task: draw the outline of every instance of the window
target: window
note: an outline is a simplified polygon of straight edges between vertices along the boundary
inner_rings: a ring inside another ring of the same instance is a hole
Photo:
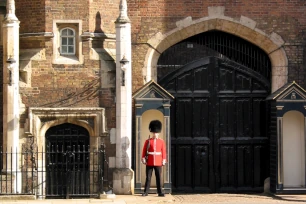
[[[81,37],[82,25],[82,20],[53,20],[53,32],[54,36],[53,41],[53,51],[52,64],[82,64],[84,61],[84,57],[82,54],[82,41]]]
[[[60,31],[60,41],[61,39],[60,47],[60,51],[61,55],[75,55],[75,31],[73,29],[67,28],[65,28]]]

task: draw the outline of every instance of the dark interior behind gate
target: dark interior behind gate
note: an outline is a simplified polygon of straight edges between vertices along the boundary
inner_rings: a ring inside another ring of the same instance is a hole
[[[69,198],[71,196],[80,196],[85,197],[90,195],[90,186],[89,182],[90,180],[89,159],[90,155],[89,150],[89,136],[88,132],[85,128],[75,125],[66,123],[61,125],[56,126],[49,129],[46,134],[46,196],[49,197]]]

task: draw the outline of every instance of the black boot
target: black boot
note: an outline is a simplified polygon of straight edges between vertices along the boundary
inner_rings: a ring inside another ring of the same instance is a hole
[[[160,197],[164,197],[165,196],[164,193],[159,193],[158,196]]]
[[[148,196],[148,193],[145,192],[141,195],[144,196]]]

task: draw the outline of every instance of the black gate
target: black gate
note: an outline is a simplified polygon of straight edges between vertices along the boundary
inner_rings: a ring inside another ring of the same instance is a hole
[[[259,191],[263,190],[264,179],[268,177],[269,160],[268,156],[267,115],[265,100],[270,91],[269,81],[258,72],[232,61],[215,57],[207,57],[191,63],[171,73],[159,82],[163,87],[175,97],[175,101],[171,105],[171,142],[172,182],[174,191],[180,190],[194,192],[232,192]]]
[[[80,196],[84,197],[92,195],[92,189],[90,189],[90,177],[94,176],[98,177],[98,172],[90,171],[90,157],[91,155],[89,151],[89,133],[85,128],[75,125],[67,123],[50,128],[46,133],[46,197],[64,197],[68,198],[71,196]],[[96,160],[98,160],[98,155],[96,155]]]

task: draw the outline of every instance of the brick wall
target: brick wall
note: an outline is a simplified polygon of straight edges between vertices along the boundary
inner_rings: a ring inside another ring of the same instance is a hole
[[[237,0],[213,0],[209,1],[201,0],[192,1],[188,0],[158,0],[154,1],[144,0],[140,1],[128,0],[129,16],[132,21],[133,61],[133,84],[134,90],[142,85],[138,82],[142,80],[141,72],[144,65],[144,59],[145,53],[148,49],[148,45],[144,44],[149,39],[158,32],[165,33],[176,28],[175,22],[190,16],[194,19],[200,18],[208,16],[208,7],[215,6],[225,6],[224,15],[235,19],[239,20],[240,16],[245,16],[257,22],[256,27],[268,34],[274,32],[280,35],[286,43],[285,49],[289,62],[289,81],[295,80],[304,87],[306,87],[304,80],[305,72],[305,61],[301,62],[305,47],[305,39],[306,17],[304,13],[306,10],[306,2],[302,0],[292,0],[288,1],[280,0],[261,0],[257,1]],[[294,46],[291,44],[297,44]]]
[[[114,23],[119,14],[119,4],[120,0],[111,0],[113,1],[105,0],[92,0],[90,4],[89,15],[89,29],[91,32],[95,32],[99,33],[100,32],[111,33],[115,33],[115,25]]]
[[[299,62],[303,58],[297,59],[303,53],[305,37],[303,31],[306,26],[306,18],[303,12],[306,8],[304,1],[285,1],[281,0],[275,1],[241,1],[227,1],[215,0],[209,1],[199,0],[195,1],[159,0],[155,1],[141,0],[143,1],[128,0],[129,14],[132,24],[133,58],[133,89],[134,91],[143,85],[142,70],[146,53],[149,47],[145,42],[158,32],[165,33],[175,28],[176,26],[175,22],[189,16],[195,19],[207,16],[209,6],[225,6],[225,15],[234,18],[239,19],[241,15],[251,18],[257,22],[257,27],[267,33],[276,32],[285,40],[288,45],[286,49],[290,64],[293,66],[289,68],[289,80],[295,80],[303,84],[305,62]],[[113,33],[115,32],[115,27],[114,22],[118,15],[118,4],[120,0],[113,1],[103,0],[81,1],[75,0],[65,1],[67,0],[46,1],[36,0],[24,2],[25,1],[16,0],[16,14],[20,21],[20,33],[52,32],[53,28],[53,20],[69,19],[80,20],[83,22],[82,31]],[[41,40],[33,40],[21,39],[20,45],[21,49],[38,48],[46,48],[46,60],[39,62],[32,61],[33,78],[32,79],[33,84],[29,92],[26,87],[24,90],[28,98],[32,92],[34,99],[27,100],[30,107],[34,100],[37,105],[47,104],[48,100],[42,97],[39,93],[56,92],[54,96],[52,95],[50,103],[64,98],[65,93],[75,92],[75,86],[79,84],[86,84],[86,81],[91,81],[95,71],[92,70],[99,70],[99,62],[90,60],[88,54],[92,43],[83,42],[83,52],[85,60],[84,64],[75,66],[67,65],[54,65],[51,63],[52,53],[52,39],[47,41]],[[68,82],[61,79],[73,75],[74,82]],[[95,47],[103,47],[103,41],[94,41]],[[92,102],[87,101],[84,105],[95,104],[99,106],[99,102]],[[50,79],[48,83],[40,83],[42,78]],[[63,89],[63,93],[59,94],[58,86]],[[84,73],[92,75],[84,78]],[[300,43],[293,48],[292,44]],[[71,90],[64,90],[66,86],[67,89],[74,88]],[[79,81],[78,76],[82,76]],[[41,90],[46,88],[48,91]],[[111,121],[109,124],[115,124]],[[298,78],[295,76],[303,76]]]
[[[208,6],[225,6],[225,16],[239,20],[240,16],[245,16],[257,22],[257,27],[268,34],[274,32],[280,35],[286,43],[284,47],[289,61],[289,81],[295,80],[305,88],[305,60],[306,56],[305,52],[306,4],[304,0],[228,0],[140,0],[128,0],[128,14],[131,20],[132,28],[132,44],[133,92],[143,85],[142,71],[146,55],[149,48],[147,41],[158,32],[165,33],[177,27],[175,22],[190,16],[194,19],[208,16]],[[79,65],[57,64],[52,64],[53,47],[52,38],[41,38],[35,39],[21,38],[20,43],[20,49],[45,49],[45,58],[41,60],[31,59],[32,81],[30,87],[21,87],[22,102],[27,107],[106,107],[107,129],[114,128],[116,123],[115,107],[114,103],[115,93],[115,88],[101,88],[101,82],[106,79],[100,78],[100,60],[92,60],[89,55],[91,47],[103,48],[104,44],[103,39],[96,39],[92,42],[85,40],[83,46],[84,63]],[[16,0],[16,14],[20,22],[20,33],[53,32],[53,20],[82,20],[82,33],[87,31],[100,33],[102,32],[114,34],[115,30],[114,22],[118,16],[119,0],[92,0],[88,1],[76,0]],[[108,156],[115,156],[115,147],[106,140]],[[21,116],[23,128],[27,112]]]
[[[21,26],[20,27],[20,33],[27,33],[44,32],[46,23],[46,2],[49,2],[47,1],[35,0],[27,1],[19,0],[15,0],[16,11],[17,17],[20,22]]]
[[[119,12],[119,4],[120,0],[93,0],[89,1],[69,0],[70,1],[62,0],[48,0],[44,1],[40,0],[33,0],[29,1],[15,0],[16,8],[16,14],[21,24],[20,33],[51,32],[52,32],[52,19],[79,19],[83,20],[84,26],[83,31],[97,32],[114,33],[115,29],[114,22],[118,16]]]
[[[100,86],[102,79],[100,77],[100,60],[91,60],[89,54],[93,43],[85,39],[82,44],[82,53],[84,57],[84,63],[71,65],[67,64],[52,64],[53,48],[52,38],[20,38],[20,49],[45,49],[45,59],[39,60],[31,60],[31,87],[22,87],[20,91],[22,95],[22,102],[28,107],[61,107],[65,106],[76,107],[103,107],[106,103],[103,98],[114,97],[115,92],[111,90],[104,96],[104,91],[100,90]],[[82,20],[82,33],[90,31],[93,32],[103,32],[114,33],[115,29],[115,25],[113,21],[116,19],[118,12],[118,1],[105,1],[105,3],[100,1],[58,0],[47,1],[35,0],[25,2],[16,0],[16,15],[20,21],[20,34],[28,33],[53,32],[53,20]],[[114,120],[115,116],[114,107],[110,106],[110,110],[106,110],[111,121],[106,121],[110,128],[115,126]],[[94,43],[95,47],[103,47],[103,39],[94,39]],[[101,23],[97,22],[97,13],[101,14]],[[106,6],[111,8],[106,10]],[[113,97],[108,95],[113,93]]]
[[[115,127],[116,122],[115,107],[115,88],[103,88],[101,85],[105,79],[101,78],[101,62],[97,59],[91,59],[90,55],[92,47],[99,48],[105,47],[104,38],[94,38],[93,40],[82,38],[82,54],[84,57],[84,62],[80,64],[56,64],[52,62],[53,56],[53,37],[39,37],[39,33],[49,32],[53,32],[53,28],[54,20],[81,20],[82,24],[80,35],[86,32],[91,32],[113,34],[115,33],[115,26],[114,22],[118,16],[119,0],[112,1],[106,0],[92,0],[88,1],[74,0],[36,0],[26,1],[16,0],[16,15],[20,22],[20,32],[21,36],[28,33],[33,33],[37,37],[20,37],[20,49],[26,53],[28,49],[30,53],[36,50],[40,50],[45,55],[41,57],[24,56],[28,57],[31,73],[31,83],[21,87],[20,90],[22,102],[26,107],[49,107],[53,108],[57,107],[105,107],[107,131]],[[104,143],[106,144],[107,156],[115,157],[115,145],[110,144],[109,139],[105,138]],[[28,118],[27,111],[20,116],[20,127],[24,127]],[[112,181],[111,177],[107,178]]]
[[[304,54],[305,40],[306,17],[303,15],[306,8],[305,2],[300,0],[285,1],[281,0],[268,1],[264,0],[256,1],[237,1],[216,0],[208,1],[200,0],[194,1],[160,0],[154,1],[144,0],[140,1],[132,0],[128,0],[129,14],[132,24],[133,58],[133,89],[134,91],[143,85],[142,70],[146,53],[148,49],[147,41],[158,32],[165,33],[175,28],[175,22],[189,16],[195,19],[207,16],[208,12],[207,7],[212,6],[225,6],[225,15],[237,19],[242,15],[252,19],[257,22],[257,27],[267,33],[276,32],[285,40],[286,45],[285,49],[289,58],[289,80],[296,80],[304,86],[304,74],[305,63],[303,59]],[[113,1],[103,0],[82,1],[76,0],[64,0],[44,1],[38,0],[26,1],[16,0],[16,14],[20,21],[20,33],[52,32],[53,19],[79,19],[83,21],[82,31],[114,33],[115,29],[114,21],[118,15],[118,4],[120,0]],[[85,42],[83,44],[83,52],[85,59],[84,64],[75,66],[67,65],[54,65],[51,63],[52,53],[52,43],[50,39],[48,41],[40,40],[33,40],[21,39],[20,45],[21,49],[37,48],[46,48],[46,60],[38,62],[32,61],[32,68],[33,72],[32,79],[32,87],[23,89],[25,97],[29,97],[33,94],[33,99],[24,100],[31,106],[34,102],[39,105],[50,103],[63,99],[66,93],[82,91],[82,86],[91,81],[93,77],[97,77],[92,70],[99,70],[99,62],[90,60],[88,53],[92,44]],[[102,100],[97,99],[97,102],[88,101],[82,105],[90,105],[94,104],[99,106]],[[42,97],[43,93],[53,92],[57,93],[48,99]],[[95,47],[103,47],[103,42],[95,41]],[[41,83],[42,79],[49,79],[47,83]],[[69,80],[62,80],[69,76]],[[114,125],[114,121],[108,124]],[[59,86],[63,91],[59,91]]]

